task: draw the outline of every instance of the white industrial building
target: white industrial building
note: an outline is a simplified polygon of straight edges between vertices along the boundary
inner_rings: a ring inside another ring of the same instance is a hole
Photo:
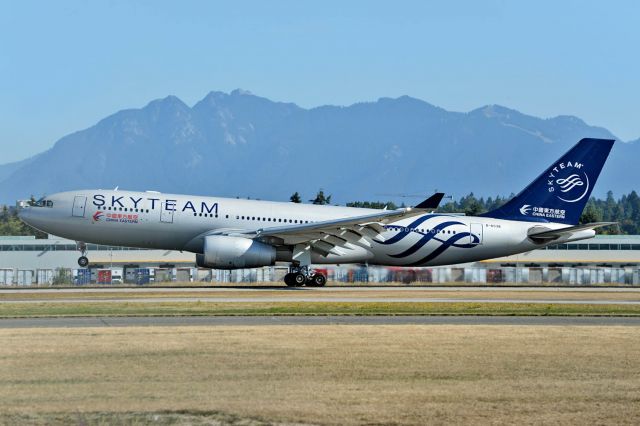
[[[32,285],[110,283],[184,282],[195,281],[226,282],[280,282],[287,266],[228,271],[197,269],[195,265],[195,255],[187,252],[116,247],[88,244],[90,266],[88,270],[77,267],[78,252],[75,241],[57,238],[39,239],[32,237],[0,237],[0,285]],[[355,282],[485,283],[489,284],[510,283],[551,284],[619,284],[640,285],[640,236],[597,236],[596,238],[575,243],[563,244],[512,256],[468,264],[443,267],[413,268],[351,266],[322,266],[330,281]]]

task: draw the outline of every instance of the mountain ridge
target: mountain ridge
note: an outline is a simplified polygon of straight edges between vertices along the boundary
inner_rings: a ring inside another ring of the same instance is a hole
[[[413,97],[383,98],[345,106],[325,105],[307,109],[293,103],[277,102],[238,89],[228,93],[212,91],[191,107],[174,95],[153,100],[141,108],[124,109],[102,119],[93,126],[64,136],[48,150],[22,161],[0,165],[0,203],[13,203],[16,199],[73,189],[119,186],[126,189],[285,200],[295,191],[311,194],[323,187],[338,202],[379,199],[379,193],[431,192],[436,188],[458,196],[472,192],[478,195],[503,195],[519,191],[546,166],[582,137],[617,138],[605,128],[589,125],[578,117],[561,115],[549,118],[539,118],[499,105],[488,105],[466,112],[449,111]],[[640,153],[640,142],[617,143],[596,189],[598,195],[610,189],[619,194],[637,188],[631,160]]]

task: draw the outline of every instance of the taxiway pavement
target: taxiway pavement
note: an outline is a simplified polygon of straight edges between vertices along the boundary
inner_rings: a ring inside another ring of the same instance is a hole
[[[640,326],[640,317],[582,317],[560,316],[468,316],[463,316],[173,316],[135,317],[77,317],[0,319],[0,328],[5,329],[28,328],[105,327],[192,326],[256,326],[279,325],[302,325],[307,326],[322,325],[470,325],[571,326]]]

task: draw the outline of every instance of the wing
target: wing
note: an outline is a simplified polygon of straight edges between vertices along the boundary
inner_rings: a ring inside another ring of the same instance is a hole
[[[396,210],[382,210],[378,213],[367,215],[289,226],[264,228],[235,235],[240,235],[274,245],[288,245],[307,244],[315,251],[325,256],[331,253],[338,255],[344,254],[339,248],[349,243],[358,243],[371,246],[369,239],[376,239],[383,241],[381,235],[385,230],[384,225],[401,219],[426,214],[424,210],[412,208],[404,208]]]

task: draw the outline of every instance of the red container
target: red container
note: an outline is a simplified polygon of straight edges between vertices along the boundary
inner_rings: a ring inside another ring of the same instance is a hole
[[[104,270],[98,270],[98,274],[97,281],[98,284],[111,284],[112,278],[112,274],[111,270],[106,269]]]

